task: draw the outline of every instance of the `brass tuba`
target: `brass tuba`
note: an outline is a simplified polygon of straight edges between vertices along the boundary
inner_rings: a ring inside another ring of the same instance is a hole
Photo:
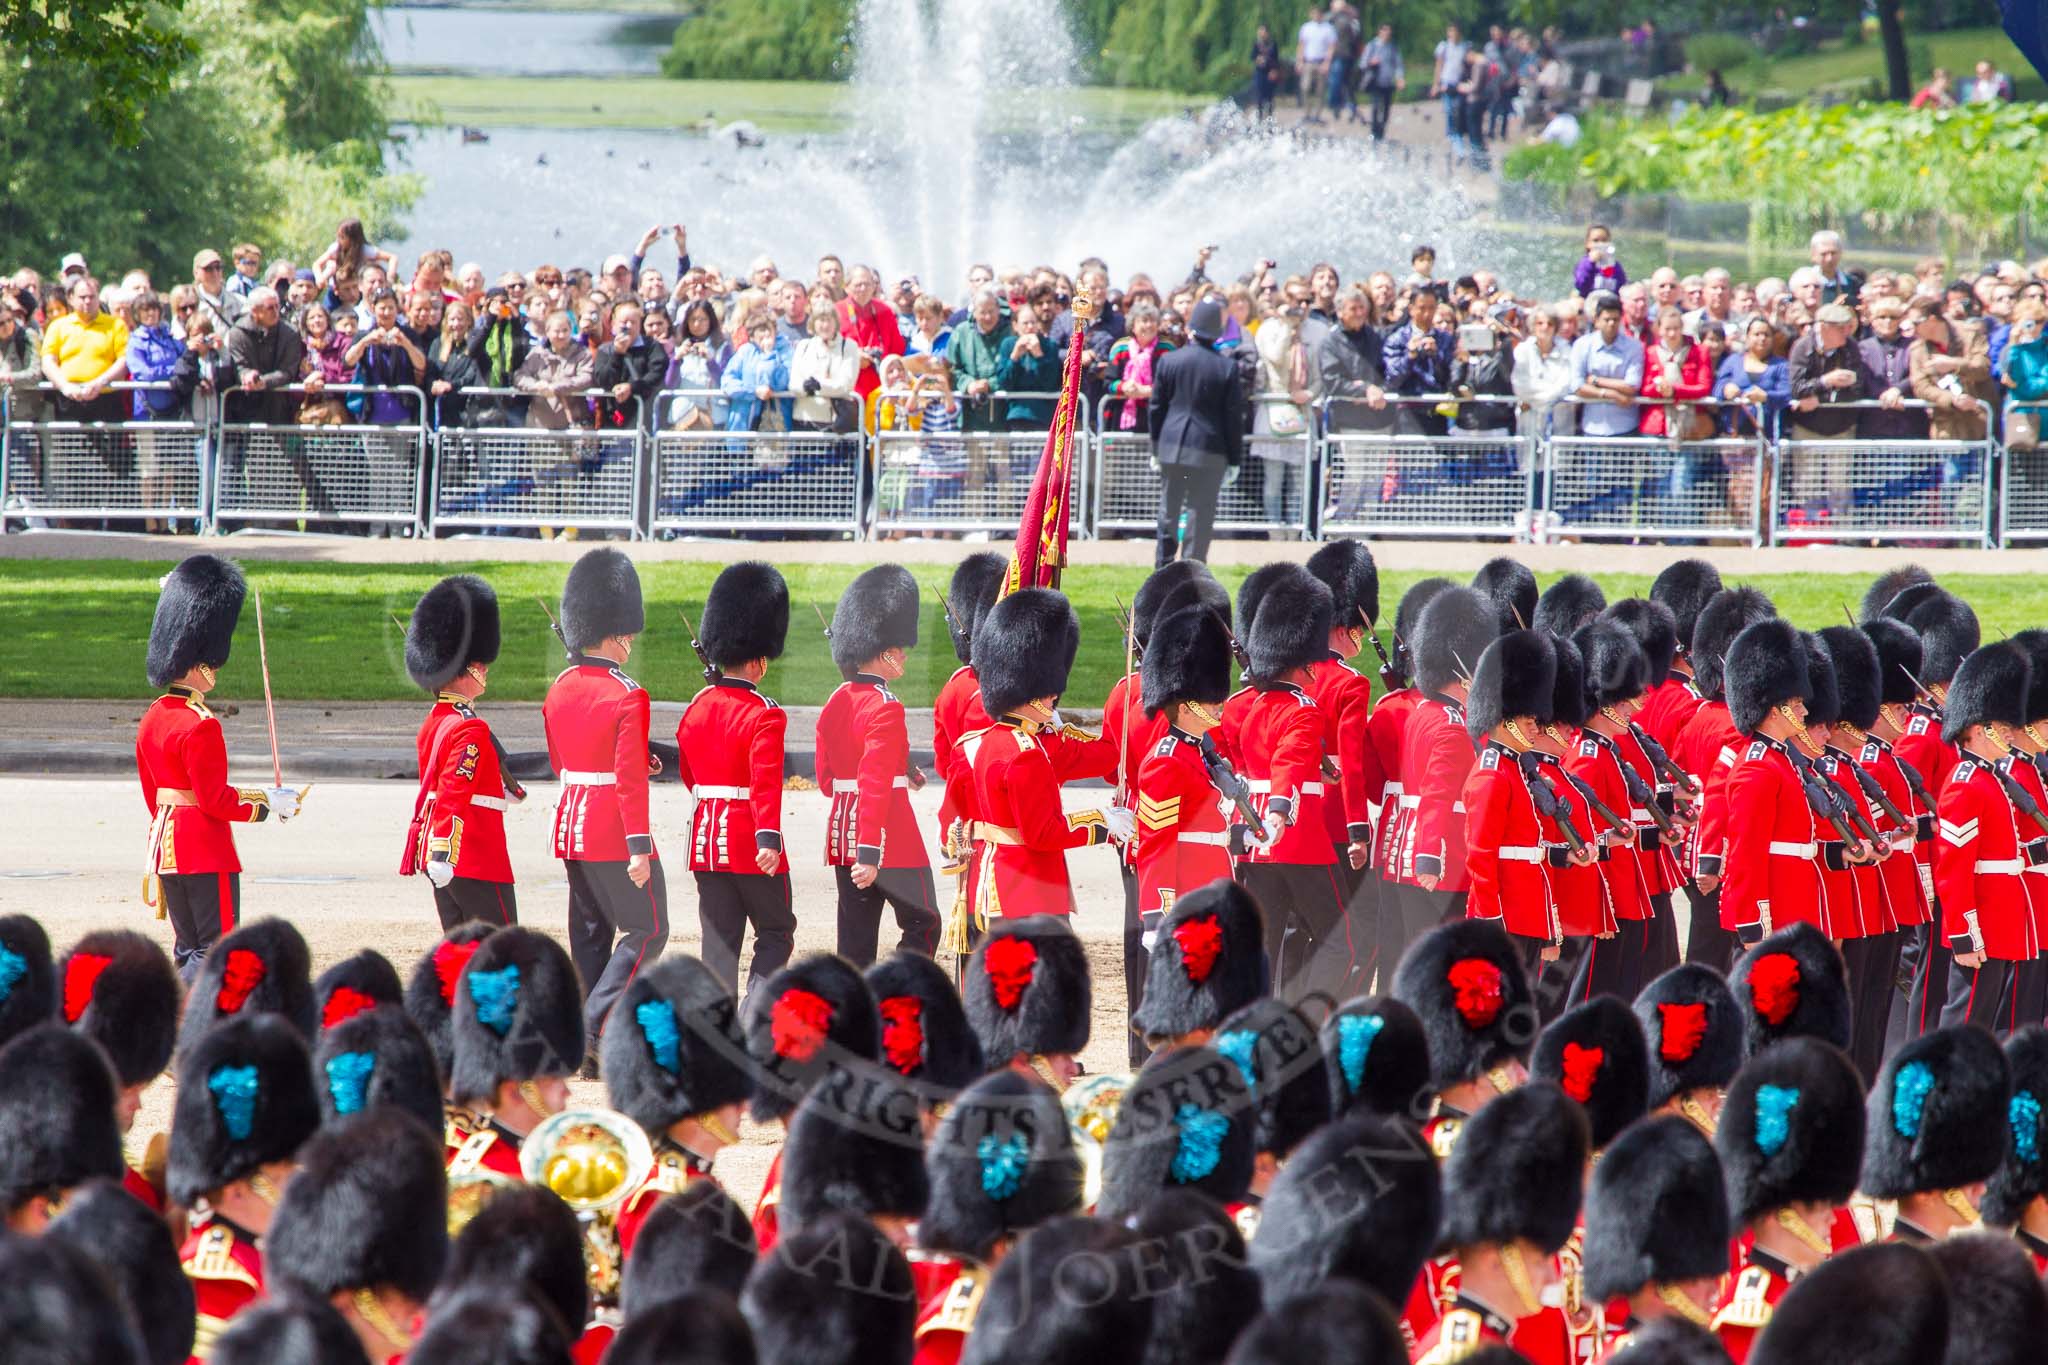
[[[1078,1078],[1063,1092],[1061,1099],[1076,1149],[1083,1159],[1085,1183],[1085,1207],[1092,1210],[1099,1200],[1103,1179],[1103,1157],[1106,1140],[1115,1123],[1125,1093],[1135,1078],[1125,1074],[1097,1074]]]
[[[655,1162],[650,1142],[638,1124],[613,1110],[572,1108],[549,1116],[521,1143],[521,1172],[528,1182],[550,1189],[573,1208],[584,1228],[587,1278],[597,1304],[616,1304],[621,1280],[622,1260],[615,1223],[620,1206],[649,1178]]]
[[[499,1193],[523,1183],[491,1171],[476,1170],[460,1175],[452,1176],[449,1181],[447,1225],[451,1243]]]

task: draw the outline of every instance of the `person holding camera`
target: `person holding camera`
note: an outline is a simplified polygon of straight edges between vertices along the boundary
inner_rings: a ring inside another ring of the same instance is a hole
[[[1455,333],[1437,326],[1440,310],[1439,295],[1428,289],[1416,289],[1408,300],[1408,320],[1387,336],[1382,350],[1387,392],[1412,399],[1448,393],[1452,383],[1451,369],[1459,344]],[[1440,436],[1448,431],[1447,417],[1424,401],[1411,401],[1399,406],[1398,426],[1402,434]]]
[[[1476,320],[1459,326],[1451,370],[1451,388],[1462,400],[1495,395],[1508,400],[1514,398],[1514,347],[1520,339],[1518,310],[1511,301],[1494,304],[1488,311],[1475,304]],[[1456,421],[1461,433],[1505,439],[1513,433],[1515,408],[1512,401],[1461,403]]]
[[[467,338],[467,352],[479,370],[481,386],[502,389],[511,389],[534,344],[509,284],[501,283],[486,291],[475,323]],[[526,401],[522,398],[496,396],[479,400],[470,407],[472,424],[483,426],[517,426],[526,423]]]

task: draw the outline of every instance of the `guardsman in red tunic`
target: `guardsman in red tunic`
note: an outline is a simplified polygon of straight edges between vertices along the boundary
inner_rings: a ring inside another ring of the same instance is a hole
[[[2030,683],[2026,704],[2027,724],[2012,734],[2013,751],[2001,765],[2016,787],[2026,793],[2048,821],[2048,756],[2048,630],[2030,629],[2011,638],[2029,657]],[[2017,968],[2014,978],[2014,1016],[2019,1026],[2048,1019],[2048,957],[2039,956]],[[2048,953],[2048,862],[2030,866],[2022,879],[2038,941]],[[2037,828],[2031,817],[2022,815],[2021,826],[2023,833]]]
[[[1066,813],[1062,808],[1060,784],[1090,771],[1100,755],[1086,746],[1048,737],[1078,644],[1079,624],[1066,598],[1051,589],[1031,588],[1009,594],[994,606],[976,631],[975,666],[984,707],[997,723],[962,740],[961,748],[974,776],[975,855],[968,873],[970,924],[983,928],[1002,918],[1071,914],[1074,907],[1066,863],[1067,850],[1129,840],[1135,830],[1135,815],[1122,806]]]
[[[1828,1231],[1831,1214],[1857,1189],[1863,1150],[1865,1111],[1861,1080],[1847,1054],[1816,1037],[1792,1037],[1754,1055],[1730,1084],[1715,1140],[1741,1249],[1714,1311],[1713,1329],[1737,1365],[1742,1365],[1759,1333],[1770,1323],[1774,1308],[1793,1282],[1834,1253]]]
[[[1384,778],[1368,737],[1372,685],[1349,661],[1358,657],[1379,616],[1378,572],[1369,548],[1359,540],[1337,539],[1325,545],[1307,560],[1306,569],[1331,589],[1333,608],[1327,656],[1311,665],[1306,689],[1325,718],[1325,753],[1335,766],[1335,788],[1323,800],[1324,824],[1336,856],[1337,875],[1346,895],[1346,940],[1351,950],[1351,975],[1332,997],[1342,999],[1369,986],[1377,957],[1377,889],[1370,865],[1372,846],[1371,806],[1383,792]]]
[[[1411,943],[1436,925],[1463,917],[1469,881],[1466,862],[1463,786],[1476,761],[1475,747],[1465,727],[1464,710],[1471,670],[1486,647],[1500,633],[1497,607],[1473,589],[1453,587],[1434,595],[1422,612],[1409,643],[1414,652],[1417,688],[1421,695],[1404,728],[1400,767],[1405,801],[1413,800],[1403,861],[1413,872],[1401,898],[1404,921],[1403,942]]]
[[[2037,1274],[2048,1273],[2048,1029],[2031,1025],[2015,1032],[2005,1040],[2004,1049],[2010,1072],[2012,1096],[2008,1108],[2011,1136],[2000,1164],[1987,1183],[1979,1208],[1985,1224],[2010,1229],[2032,1260]]]
[[[971,770],[959,758],[960,739],[993,723],[981,706],[978,680],[971,665],[973,633],[996,599],[1007,566],[1000,556],[985,551],[968,556],[955,568],[945,601],[948,636],[960,665],[942,685],[933,702],[935,771],[943,785],[937,842],[946,860],[943,871],[956,878],[964,871],[971,842]]]
[[[882,1026],[874,995],[859,971],[841,956],[814,952],[798,958],[749,996],[742,1014],[746,1049],[753,1069],[752,1116],[758,1122],[786,1122],[809,1090],[837,1064],[857,1060],[876,1061],[881,1055]],[[765,1259],[779,1240],[782,1154],[777,1150],[751,1219],[759,1252]]]
[[[1676,922],[1674,893],[1688,881],[1683,869],[1700,795],[1698,783],[1671,775],[1677,764],[1672,755],[1679,727],[1701,703],[1689,687],[1679,683],[1680,702],[1668,700],[1679,643],[1676,621],[1669,607],[1652,599],[1630,598],[1611,605],[1599,619],[1626,628],[1643,652],[1648,667],[1647,688],[1632,707],[1609,707],[1619,728],[1614,737],[1619,755],[1639,780],[1627,783],[1631,798],[1626,812],[1636,827],[1638,860],[1650,889],[1650,922],[1637,986],[1679,963],[1683,955]],[[1643,720],[1652,701],[1663,699],[1660,724],[1667,727],[1668,740],[1656,734]],[[1669,832],[1659,825],[1648,807],[1661,809],[1672,828]]]
[[[1558,1284],[1555,1260],[1578,1222],[1588,1150],[1587,1122],[1576,1104],[1555,1085],[1537,1081],[1498,1098],[1472,1118],[1444,1165],[1444,1213],[1439,1240],[1455,1251],[1460,1275],[1440,1318],[1418,1341],[1415,1358],[1422,1365],[1443,1365],[1466,1358],[1487,1344],[1510,1345],[1537,1365],[1564,1365],[1576,1358],[1561,1311],[1543,1306],[1543,1295]]]
[[[980,1307],[995,1265],[1033,1226],[1081,1211],[1083,1166],[1057,1092],[1039,1077],[1002,1068],[964,1090],[947,1111],[927,1156],[931,1193],[910,1257],[918,1304],[915,1365],[956,1365]]]
[[[240,568],[232,562],[205,554],[186,559],[164,577],[148,646],[147,673],[152,685],[167,689],[145,712],[135,742],[143,800],[152,817],[144,875],[144,899],[171,920],[175,937],[173,956],[181,977],[189,983],[209,948],[240,922],[240,865],[229,825],[297,814],[299,794],[288,788],[238,788],[229,786],[227,753],[219,721],[203,702],[229,658],[232,638],[246,589]]]
[[[1677,737],[1705,698],[1695,685],[1696,669],[1692,656],[1692,641],[1700,615],[1709,602],[1722,591],[1722,581],[1717,569],[1701,559],[1682,559],[1667,566],[1652,583],[1647,598],[1671,612],[1674,652],[1662,682],[1651,689],[1635,719],[1668,751],[1676,754]]]
[[[1897,1201],[1890,1241],[1926,1245],[1978,1227],[1982,1220],[1977,1204],[1985,1184],[1996,1172],[2012,1138],[2010,1122],[2011,1076],[2007,1059],[1996,1039],[1981,1027],[1945,1026],[1904,1042],[1888,1059],[1868,1100],[1869,1124],[1859,1188],[1873,1199]]]
[[[523,800],[524,790],[503,772],[503,753],[488,724],[474,709],[500,648],[501,624],[495,593],[484,580],[467,574],[442,579],[416,604],[406,636],[407,667],[415,683],[436,696],[435,704],[418,732],[419,791],[400,871],[427,874],[443,931],[471,918],[497,927],[517,922],[514,880],[503,826],[508,802]]]
[[[0,1051],[0,1202],[0,1226],[8,1232],[33,1236],[42,1233],[77,1188],[95,1180],[113,1181],[122,1174],[122,1137],[116,1113],[117,1093],[113,1075],[95,1045],[45,1016],[45,1021],[19,1034]]]
[[[1652,1114],[1674,1114],[1687,1120],[1710,1139],[1714,1136],[1726,1088],[1743,1062],[1746,1024],[1740,1007],[1722,975],[1706,965],[1687,963],[1671,969],[1644,987],[1633,1004],[1648,1046],[1650,1083],[1645,1105]]]
[[[1590,1305],[1625,1306],[1625,1312],[1608,1314],[1594,1354],[1597,1359],[1620,1349],[1642,1325],[1661,1318],[1679,1317],[1703,1329],[1709,1327],[1727,1265],[1731,1226],[1720,1163],[1709,1136],[1680,1116],[1651,1117],[1627,1129],[1608,1147],[1591,1172],[1583,1224],[1584,1301]]]
[[[284,1019],[254,1014],[214,1024],[179,1060],[166,1183],[171,1203],[194,1213],[180,1256],[197,1296],[198,1330],[191,1359],[204,1362],[226,1323],[265,1292],[263,1243],[285,1186],[294,1173],[300,1148],[320,1125],[309,1055],[301,1038]]]
[[[898,946],[927,953],[936,952],[941,925],[927,847],[909,799],[911,779],[908,733],[901,702],[887,688],[904,673],[908,652],[917,642],[921,598],[915,580],[899,564],[872,567],[854,579],[841,597],[828,633],[832,657],[846,681],[830,695],[817,721],[817,773],[819,788],[831,801],[824,861],[833,868],[838,895],[837,951],[860,967],[872,963],[877,955],[881,914],[885,904],[893,910],[901,935]]]
[[[1610,615],[1585,626],[1575,638],[1584,658],[1586,721],[1564,765],[1573,778],[1594,793],[1604,807],[1626,825],[1619,831],[1603,816],[1592,815],[1589,822],[1608,851],[1599,864],[1603,907],[1614,917],[1615,938],[1591,945],[1572,993],[1576,1001],[1607,993],[1632,1000],[1645,980],[1660,973],[1665,946],[1654,898],[1669,891],[1664,869],[1670,861],[1649,806],[1656,801],[1655,780],[1629,727],[1651,678],[1650,661],[1634,632]],[[1675,933],[1669,946],[1675,952]]]
[[[630,1024],[608,1034],[603,1045],[603,1074],[610,1107],[642,1126],[654,1151],[654,1165],[644,1183],[619,1206],[617,1229],[622,1254],[629,1256],[640,1230],[663,1196],[681,1192],[694,1181],[712,1178],[712,1162],[720,1151],[735,1144],[744,1107],[753,1090],[744,1039],[733,994],[701,960],[676,954],[643,974],[621,1000]]]
[[[725,568],[711,587],[701,618],[698,647],[706,659],[707,686],[685,706],[676,731],[680,776],[693,797],[689,860],[698,888],[704,962],[733,994],[738,992],[740,949],[749,922],[755,930],[755,951],[748,975],[749,990],[782,967],[793,949],[795,922],[781,824],[786,712],[758,689],[770,663],[782,654],[789,620],[788,590],[780,572],[765,563],[743,562]]]
[[[101,1046],[112,1063],[120,1088],[118,1115],[123,1133],[130,1131],[145,1092],[170,1063],[181,1003],[181,986],[167,956],[155,942],[130,930],[100,930],[86,934],[57,965],[58,1005],[65,1023]],[[163,1151],[153,1149],[138,1165],[137,1154],[130,1151],[123,1173],[123,1186],[154,1211],[162,1213],[167,1205],[161,1185]],[[30,995],[27,982],[14,985],[0,1011],[11,1007],[15,994]],[[0,921],[0,952],[12,937],[9,921]]]
[[[618,550],[600,547],[585,554],[570,571],[562,596],[560,631],[572,658],[550,688],[542,711],[550,762],[562,786],[554,814],[553,854],[564,861],[569,886],[568,935],[571,955],[584,988],[585,1034],[594,1050],[613,1005],[638,973],[662,954],[668,938],[666,882],[651,833],[647,783],[658,765],[648,747],[650,704],[647,692],[623,670],[645,621],[640,584],[631,562]]]
[[[1385,990],[1408,942],[1402,905],[1403,888],[1413,877],[1407,839],[1416,798],[1405,791],[1401,765],[1406,723],[1423,696],[1411,682],[1414,663],[1412,641],[1421,612],[1436,594],[1454,585],[1446,578],[1423,579],[1409,588],[1396,611],[1391,653],[1381,675],[1385,690],[1368,715],[1368,740],[1381,788],[1374,797],[1379,807],[1372,863],[1380,883],[1376,895],[1378,925],[1375,948],[1381,991]]]
[[[1217,781],[1236,789],[1237,780],[1208,737],[1220,722],[1220,708],[1229,690],[1230,636],[1222,621],[1208,607],[1185,607],[1153,625],[1143,666],[1143,703],[1147,717],[1164,723],[1164,733],[1136,768],[1138,832],[1135,840],[1139,910],[1148,940],[1180,897],[1210,882],[1231,877],[1230,827],[1246,823]],[[1142,1004],[1142,983],[1134,996]]]
[[[568,1106],[568,1081],[584,1059],[586,1038],[577,998],[577,975],[568,957],[552,937],[517,926],[496,931],[477,948],[460,975],[451,1015],[452,1061],[450,1088],[452,1100],[475,1114],[473,1130],[447,1166],[451,1179],[483,1170],[521,1180],[520,1143],[546,1118]]]
[[[1944,740],[1958,746],[1963,756],[1940,791],[1934,875],[1949,963],[1948,999],[1941,1017],[1944,1027],[1975,1023],[2003,1033],[2015,1028],[2013,978],[2017,968],[2038,956],[2041,950],[2024,882],[2025,868],[2048,860],[2048,844],[2038,823],[2015,806],[2011,775],[1999,766],[2013,751],[2015,734],[2024,727],[2030,668],[2025,651],[2010,642],[2000,642],[1975,651],[1956,672],[1944,706]]]

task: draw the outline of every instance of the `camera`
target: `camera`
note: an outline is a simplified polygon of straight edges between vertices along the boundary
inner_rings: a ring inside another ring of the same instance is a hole
[[[1468,352],[1492,352],[1497,344],[1496,335],[1492,327],[1484,323],[1465,323],[1459,325],[1457,334],[1459,345]]]

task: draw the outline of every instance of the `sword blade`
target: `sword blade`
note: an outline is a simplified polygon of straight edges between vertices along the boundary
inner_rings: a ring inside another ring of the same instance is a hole
[[[282,788],[281,769],[273,692],[267,661],[267,644],[260,590],[252,582],[250,589],[255,608],[259,643],[259,661],[263,682],[269,742],[273,760],[274,786]]]

